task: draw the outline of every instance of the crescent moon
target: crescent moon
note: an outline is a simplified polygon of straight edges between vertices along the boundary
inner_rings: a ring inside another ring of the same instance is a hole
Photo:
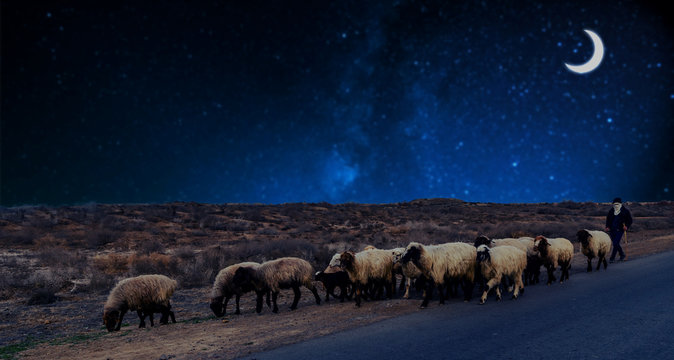
[[[583,74],[588,73],[596,69],[600,64],[603,58],[604,54],[604,48],[603,43],[600,37],[594,32],[590,30],[585,29],[584,31],[588,34],[592,41],[594,46],[594,53],[590,60],[583,64],[579,65],[571,65],[565,62],[565,66],[571,71],[579,74]]]

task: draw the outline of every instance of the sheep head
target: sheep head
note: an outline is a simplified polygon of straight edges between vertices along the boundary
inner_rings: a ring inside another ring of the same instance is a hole
[[[402,257],[401,261],[405,264],[411,261],[418,267],[420,267],[419,263],[421,256],[421,244],[415,243],[411,243],[407,248],[405,252]]]
[[[224,306],[223,302],[224,296],[219,296],[212,299],[211,300],[210,307],[216,317],[220,317],[224,316]]]
[[[342,268],[347,269],[353,269],[354,267],[355,259],[355,255],[356,254],[351,251],[344,251],[340,256],[340,261]]]
[[[547,257],[548,252],[548,248],[551,246],[545,237],[541,235],[540,235],[536,237],[534,249],[538,251],[539,253],[543,258]]]
[[[590,233],[586,230],[579,230],[577,233],[577,238],[580,243],[584,246],[587,247],[589,244],[589,238],[591,237]]]
[[[104,324],[109,332],[116,330],[116,326],[119,319],[120,312],[117,310],[105,310],[103,316],[103,318]]]
[[[319,271],[315,273],[314,280],[317,281],[323,281],[325,278],[325,273],[323,271]]]
[[[492,240],[491,240],[486,236],[484,235],[482,235],[477,237],[474,243],[474,245],[476,248],[480,246],[480,245],[484,245],[491,246]]]
[[[488,246],[484,244],[481,244],[477,249],[477,257],[476,259],[478,263],[487,261],[487,263],[490,259],[490,250]]]

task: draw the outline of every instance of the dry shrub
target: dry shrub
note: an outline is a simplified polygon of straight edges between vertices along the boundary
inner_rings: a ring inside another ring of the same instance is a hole
[[[36,255],[40,265],[42,266],[61,267],[82,268],[86,264],[87,258],[85,254],[73,251],[69,251],[60,247],[46,247],[40,249]]]
[[[99,255],[95,256],[92,260],[92,264],[94,268],[105,274],[111,275],[118,274],[126,273],[129,269],[129,260],[127,256],[119,254],[109,254],[105,255]]]
[[[87,233],[85,240],[89,249],[97,249],[115,241],[119,237],[117,233],[109,230],[103,229],[97,229]]]
[[[81,291],[96,293],[104,293],[110,290],[114,286],[115,282],[115,276],[96,270],[92,270],[90,276],[88,285]]]
[[[177,260],[168,255],[156,253],[152,253],[148,255],[142,255],[136,254],[131,256],[129,260],[130,266],[130,273],[134,276],[145,274],[161,274],[169,276],[175,275],[179,273],[179,268]]]
[[[136,248],[137,253],[144,255],[148,255],[152,253],[164,253],[165,248],[161,241],[153,238],[153,239],[142,240],[137,243],[137,250]]]

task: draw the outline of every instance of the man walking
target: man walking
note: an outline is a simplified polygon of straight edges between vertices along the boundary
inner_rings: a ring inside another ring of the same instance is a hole
[[[626,256],[620,244],[623,235],[632,224],[632,218],[631,214],[627,208],[623,206],[621,198],[615,198],[613,201],[613,208],[608,213],[606,219],[606,230],[610,235],[613,244],[613,248],[609,261],[613,263],[618,252],[620,256],[619,261],[624,261]]]

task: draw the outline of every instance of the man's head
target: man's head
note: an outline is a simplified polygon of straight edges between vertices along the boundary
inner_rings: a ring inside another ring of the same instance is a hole
[[[613,200],[613,207],[616,212],[620,211],[620,210],[622,206],[622,202],[621,198],[618,197]]]

